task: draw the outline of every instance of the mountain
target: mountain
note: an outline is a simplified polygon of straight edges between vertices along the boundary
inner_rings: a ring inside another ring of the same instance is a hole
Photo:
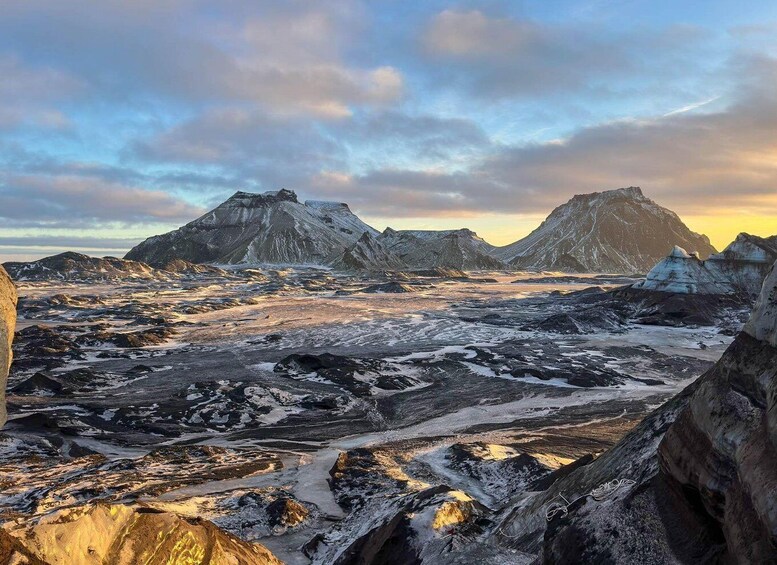
[[[16,312],[17,296],[15,286],[4,269],[0,265],[0,428],[5,424],[7,417],[5,402],[5,393],[8,374],[12,359],[11,343],[13,339],[16,322]]]
[[[703,259],[716,251],[707,237],[690,231],[676,214],[647,198],[637,186],[575,196],[571,200],[555,209],[538,228],[521,240],[495,250],[493,255],[520,269],[533,270],[552,270],[578,272],[603,272],[622,273],[647,272],[677,245],[698,253]]]
[[[369,232],[364,232],[357,242],[352,246],[344,251],[341,257],[333,262],[332,266],[337,270],[354,271],[400,270],[406,266],[398,256],[386,248],[382,242]]]
[[[494,247],[487,243],[474,232],[468,229],[434,231],[430,230],[395,230],[388,228],[377,238],[387,249],[396,255],[411,269],[426,269],[439,267],[463,270],[476,270],[505,269],[504,263],[492,256]]]
[[[338,258],[358,241],[365,231],[377,236],[378,232],[363,222],[343,203],[312,201],[300,203],[294,191],[282,190],[259,194],[238,192],[212,211],[176,230],[162,235],[151,237],[129,251],[125,258],[157,266],[173,259],[182,259],[196,263],[238,264],[244,263],[295,264],[326,264]]]
[[[757,295],[771,266],[777,259],[777,236],[763,238],[744,233],[740,233],[735,240],[720,253],[712,255],[705,261],[700,260],[698,256],[689,254],[681,248],[676,246],[671,254],[653,267],[644,280],[635,284],[633,288],[654,291],[687,294],[740,295],[751,300]]]
[[[777,361],[777,265],[767,276],[749,321],[715,365],[674,398],[655,410],[610,450],[561,479],[545,491],[520,501],[497,530],[501,541],[517,549],[530,547],[543,549],[543,563],[777,563]],[[546,513],[554,508],[558,510],[545,521]]]

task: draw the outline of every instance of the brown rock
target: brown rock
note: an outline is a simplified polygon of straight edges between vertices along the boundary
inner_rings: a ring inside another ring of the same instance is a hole
[[[97,504],[68,509],[46,517],[33,526],[10,529],[0,537],[0,559],[2,565],[19,562],[42,563],[53,565],[94,565],[108,563],[116,565],[131,565],[139,563],[184,563],[194,565],[282,565],[280,561],[262,545],[245,542],[228,534],[206,520],[188,520],[171,513],[140,506]],[[12,561],[24,557],[27,561]]]
[[[11,345],[14,334],[16,322],[16,313],[17,295],[15,287],[5,270],[0,265],[0,428],[4,425],[7,419],[7,415],[5,403],[5,392],[9,368],[12,360],[12,354]]]

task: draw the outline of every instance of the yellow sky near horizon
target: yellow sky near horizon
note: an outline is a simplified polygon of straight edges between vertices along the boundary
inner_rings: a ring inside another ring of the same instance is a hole
[[[520,215],[502,214],[481,214],[476,216],[462,217],[441,217],[390,219],[375,217],[365,217],[365,222],[382,231],[387,225],[395,229],[436,230],[468,228],[474,231],[489,243],[499,246],[509,244],[527,235],[545,219],[545,214]],[[681,219],[692,231],[707,235],[715,248],[721,250],[734,240],[739,233],[744,232],[763,237],[777,235],[777,216],[768,214],[740,214],[734,215],[681,215]]]

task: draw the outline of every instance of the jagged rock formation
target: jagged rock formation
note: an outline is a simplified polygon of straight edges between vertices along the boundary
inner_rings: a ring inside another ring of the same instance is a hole
[[[608,191],[574,196],[570,201],[554,210],[541,225],[525,238],[495,250],[494,255],[520,269],[580,272],[643,273],[648,271],[676,245],[698,253],[703,259],[716,251],[707,237],[690,231],[676,214],[645,197],[637,186]]]
[[[544,532],[544,562],[549,563],[598,562],[683,563],[777,563],[777,356],[777,269],[773,268],[765,282],[750,320],[718,362],[683,392],[651,414],[609,452],[554,484],[550,489],[517,506],[503,523],[503,543],[537,551],[539,535]],[[598,485],[615,478],[629,478],[636,482],[599,501],[584,494]],[[572,502],[566,515],[559,514],[545,527],[543,509],[561,493]]]
[[[31,527],[8,527],[0,532],[0,561],[3,565],[19,563],[58,565],[90,565],[100,563],[109,563],[117,565],[132,565],[140,563],[188,563],[202,565],[252,564],[257,565],[282,565],[280,561],[262,545],[248,543],[226,533],[208,521],[184,519],[174,514],[142,506],[109,505],[101,503],[68,509],[46,517]]]
[[[8,262],[3,265],[13,279],[19,281],[59,280],[117,280],[132,279],[147,280],[158,278],[155,270],[145,263],[111,257],[97,258],[74,252],[66,252],[30,262]]]
[[[347,271],[364,271],[397,270],[404,268],[404,263],[398,256],[384,246],[383,242],[369,232],[364,232],[357,242],[343,253],[332,265],[335,269]]]
[[[442,268],[464,270],[504,269],[506,265],[491,255],[494,248],[472,231],[467,229],[435,231],[415,230],[395,230],[388,228],[377,238],[389,251],[397,255],[409,269],[423,269]]]
[[[5,393],[8,374],[12,359],[11,343],[13,339],[16,321],[16,314],[17,294],[13,283],[4,269],[0,266],[0,428],[5,424],[7,417],[5,401]]]
[[[196,263],[214,263],[229,264],[252,263],[287,264],[327,264],[341,257],[345,251],[353,246],[366,231],[376,236],[378,232],[363,222],[343,203],[311,201],[300,203],[293,191],[282,190],[257,194],[238,192],[213,210],[175,231],[149,238],[128,252],[125,258],[145,262],[154,266],[163,264],[173,259],[183,259]]]
[[[732,294],[735,290],[728,280],[717,277],[717,273],[707,268],[704,261],[700,260],[697,254],[690,254],[680,247],[676,245],[670,254],[651,269],[644,280],[634,284],[632,288],[671,293],[711,295],[719,295]]]
[[[728,282],[735,293],[754,298],[759,294],[762,284],[772,265],[777,259],[777,236],[763,238],[745,233],[740,233],[735,240],[720,253],[710,256],[705,265],[716,279]]]
[[[636,289],[674,293],[707,295],[740,295],[749,302],[758,295],[763,281],[771,266],[777,259],[777,236],[766,238],[740,233],[735,240],[720,253],[712,255],[705,261],[700,260],[698,256],[690,254],[681,248],[676,246],[670,255],[651,269],[645,280],[632,286]]]

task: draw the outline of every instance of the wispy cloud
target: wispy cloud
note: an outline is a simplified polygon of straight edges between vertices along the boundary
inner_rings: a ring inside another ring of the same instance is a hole
[[[721,97],[719,94],[718,96],[714,96],[701,101],[695,102],[670,111],[664,114],[663,116],[666,117],[678,114],[689,112],[705,106],[714,102],[720,99]]]

